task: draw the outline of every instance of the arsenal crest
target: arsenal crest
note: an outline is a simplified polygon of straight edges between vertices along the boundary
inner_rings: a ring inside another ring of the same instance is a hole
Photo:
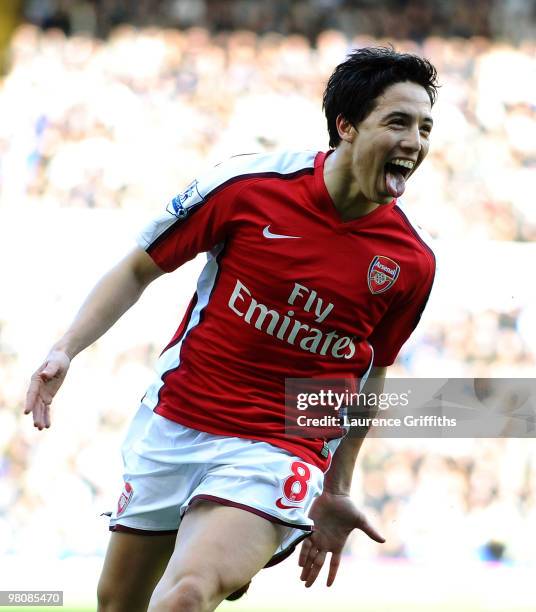
[[[368,285],[372,294],[378,294],[386,291],[393,286],[397,279],[400,271],[400,266],[393,260],[385,256],[378,255],[374,257],[370,264],[368,271]]]
[[[129,483],[125,482],[124,489],[119,498],[118,503],[117,512],[117,516],[123,513],[130,501],[132,497],[133,493],[133,488]]]

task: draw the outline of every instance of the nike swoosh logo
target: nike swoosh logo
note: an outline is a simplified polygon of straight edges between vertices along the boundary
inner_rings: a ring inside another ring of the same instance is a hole
[[[301,508],[301,506],[295,506],[287,505],[282,502],[282,497],[278,499],[275,501],[277,507],[283,509],[292,509]]]
[[[263,230],[263,235],[265,238],[272,239],[299,239],[302,237],[279,234],[272,233],[269,229],[271,225],[267,225]]]

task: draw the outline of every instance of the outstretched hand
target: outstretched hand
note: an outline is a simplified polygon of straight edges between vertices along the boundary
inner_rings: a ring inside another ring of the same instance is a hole
[[[24,414],[33,413],[34,426],[40,430],[50,427],[50,408],[51,402],[64,380],[70,365],[70,359],[65,352],[57,350],[53,350],[49,354],[44,363],[36,370],[32,376],[25,403]]]
[[[372,539],[380,543],[386,542],[385,540],[368,521],[364,514],[358,509],[348,495],[329,493],[325,491],[314,503],[309,514],[315,524],[315,530],[312,535],[303,542],[299,559],[299,566],[303,568],[300,578],[308,588],[313,584],[325,562],[327,554],[331,552],[331,557],[327,583],[328,588],[334,583],[340,563],[342,552],[347,539],[351,532],[355,529],[360,529]]]

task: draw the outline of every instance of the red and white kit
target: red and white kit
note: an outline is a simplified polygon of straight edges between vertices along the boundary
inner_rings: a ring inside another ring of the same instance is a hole
[[[170,272],[202,252],[209,251],[207,263],[199,279],[195,295],[182,322],[157,363],[158,376],[142,400],[158,414],[192,428],[211,433],[265,441],[285,449],[325,470],[330,460],[321,453],[325,440],[300,439],[284,433],[284,378],[360,378],[368,371],[374,353],[374,366],[389,366],[415,327],[431,290],[435,268],[434,255],[395,200],[354,221],[342,222],[322,179],[326,153],[304,152],[299,153],[241,155],[217,166],[208,177],[196,181],[171,201],[165,212],[142,232],[139,243],[162,269]]]
[[[143,405],[181,431],[186,428],[223,438],[220,445],[213,442],[205,478],[198,475],[202,494],[234,501],[233,505],[255,507],[274,520],[305,530],[311,529],[306,511],[321,488],[317,475],[328,468],[331,458],[324,439],[304,439],[285,433],[284,395],[286,378],[364,378],[372,366],[390,366],[419,319],[431,289],[435,268],[434,254],[396,201],[380,206],[367,216],[343,223],[328,193],[322,174],[327,152],[294,153],[241,155],[221,164],[171,200],[164,213],[144,230],[138,241],[161,269],[170,272],[203,251],[209,256],[186,315],[157,363],[158,375],[143,399]],[[170,522],[166,509],[178,504],[173,494],[182,479],[162,487],[153,479],[150,496],[139,490],[145,486],[136,473],[147,474],[147,466],[132,465],[143,455],[158,462],[158,441],[149,447],[151,423],[135,438],[137,425],[133,424],[126,447],[126,487],[111,523],[115,529],[124,517],[126,527],[145,529],[169,529],[181,520],[177,511]],[[227,449],[241,441],[244,449],[256,441],[266,464],[264,483],[272,481],[272,493],[260,493],[254,478],[235,471]],[[211,493],[205,486],[215,464],[240,476],[235,495],[220,480]],[[166,455],[156,472],[173,467],[172,451]],[[136,510],[136,489],[141,497],[155,502]],[[199,493],[194,486],[179,502],[186,505]],[[292,499],[297,492],[304,497],[299,514]],[[168,499],[155,506],[157,495],[166,496],[169,489]],[[263,454],[271,447],[276,455],[270,460]]]
[[[284,559],[300,541],[312,533],[313,522],[308,516],[313,500],[322,493],[323,473],[319,468],[300,459],[281,449],[267,443],[243,438],[219,436],[185,427],[158,415],[142,404],[133,420],[122,448],[125,485],[110,520],[110,530],[155,535],[176,532],[184,514],[190,505],[201,499],[246,510],[284,527],[281,543],[268,565],[272,565]]]

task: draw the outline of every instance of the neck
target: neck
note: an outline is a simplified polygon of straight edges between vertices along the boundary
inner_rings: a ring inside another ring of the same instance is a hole
[[[353,173],[353,163],[351,151],[343,142],[325,160],[323,175],[326,187],[335,207],[341,217],[342,221],[348,221],[365,216],[377,208],[380,204],[368,200],[361,191]]]

